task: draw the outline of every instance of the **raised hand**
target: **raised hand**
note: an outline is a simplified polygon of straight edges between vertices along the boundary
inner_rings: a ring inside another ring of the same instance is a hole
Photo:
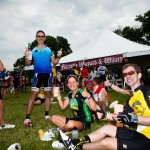
[[[90,93],[88,92],[87,91],[85,87],[83,93],[82,91],[82,96],[87,98],[91,97]]]
[[[111,84],[107,78],[106,79],[104,82],[105,87],[106,86],[110,86],[110,84]]]

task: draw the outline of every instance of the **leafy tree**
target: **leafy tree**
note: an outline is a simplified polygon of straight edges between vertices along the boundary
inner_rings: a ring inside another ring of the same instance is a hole
[[[147,12],[143,14],[145,15],[141,16],[143,15],[136,16],[136,17],[135,21],[137,21],[141,22],[141,27],[137,28],[135,28],[127,26],[122,29],[121,27],[120,27],[114,31],[115,33],[124,37],[132,41],[138,42],[138,43],[150,45],[150,27],[149,29],[150,23],[150,11]]]
[[[150,10],[143,15],[144,16],[141,15],[137,16],[135,20],[141,22],[142,23],[141,28],[143,35],[142,40],[143,38],[143,43],[150,45]]]

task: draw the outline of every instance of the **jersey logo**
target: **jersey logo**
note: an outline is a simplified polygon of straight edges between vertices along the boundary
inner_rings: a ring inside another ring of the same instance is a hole
[[[78,104],[77,99],[74,98],[70,100],[70,108],[74,110],[80,110],[78,108]]]
[[[42,50],[38,49],[40,50],[36,50],[35,52],[40,52]]]
[[[137,100],[132,104],[132,108],[135,110],[136,114],[138,114],[143,115],[146,109],[147,108],[143,108],[142,104]]]

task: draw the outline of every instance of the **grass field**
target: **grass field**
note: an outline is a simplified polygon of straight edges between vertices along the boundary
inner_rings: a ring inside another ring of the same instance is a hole
[[[30,94],[29,90],[27,93],[21,93],[17,99],[14,94],[8,93],[7,96],[6,100],[4,100],[5,116],[5,121],[6,123],[15,124],[16,126],[15,128],[11,129],[0,130],[0,150],[7,150],[7,149],[11,144],[16,143],[21,143],[22,149],[25,150],[49,150],[53,149],[51,145],[54,140],[57,140],[57,137],[52,140],[53,141],[47,142],[39,141],[38,132],[39,129],[43,129],[44,131],[45,132],[49,130],[50,128],[55,127],[50,121],[44,119],[44,105],[35,106],[32,113],[31,118],[33,123],[33,127],[24,127],[23,124],[25,117],[25,113],[27,104]],[[66,116],[71,116],[72,114],[70,108],[67,109],[63,111],[60,110],[58,105],[57,103],[55,104],[51,104],[50,115],[57,114],[63,115]],[[108,91],[109,96],[113,101],[118,99],[119,103],[120,103],[124,104],[128,96],[126,96],[122,95],[110,90],[111,91]],[[81,136],[91,132],[98,128],[106,123],[107,122],[101,121],[94,121],[96,122],[92,123],[92,128],[83,133],[79,133],[79,136]],[[62,96],[64,96],[67,94],[63,91]]]

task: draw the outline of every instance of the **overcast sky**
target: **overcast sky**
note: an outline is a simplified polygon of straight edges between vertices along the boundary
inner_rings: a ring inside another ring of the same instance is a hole
[[[133,20],[136,18],[136,15],[142,15],[150,9],[150,0],[0,0],[0,21],[1,19],[0,28],[1,32],[0,37],[0,58],[3,62],[7,70],[12,70],[14,64],[16,60],[24,55],[25,47],[35,39],[35,34],[38,29],[43,30],[46,34],[54,37],[61,36],[67,39],[71,46],[71,49],[74,51],[86,45],[86,43],[89,43],[91,39],[98,37],[103,29],[106,28],[112,31],[120,26],[122,27],[129,26],[133,27],[137,27],[141,24]]]

